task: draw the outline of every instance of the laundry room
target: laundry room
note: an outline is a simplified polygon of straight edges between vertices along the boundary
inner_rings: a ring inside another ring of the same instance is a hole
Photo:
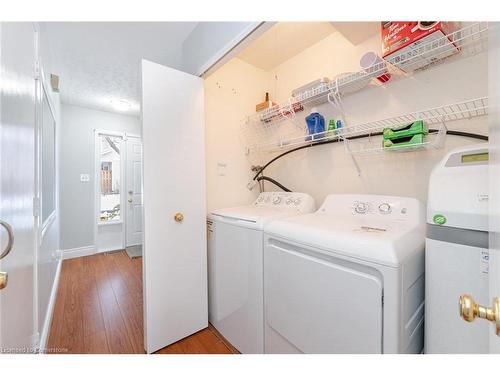
[[[29,353],[25,362],[42,366],[56,362],[75,367],[75,357],[90,371],[101,371],[110,364],[109,371],[144,372],[146,362],[160,371],[178,361],[168,372],[184,372],[190,365],[197,372],[261,373],[263,369],[306,373],[330,367],[349,374],[354,368],[401,373],[402,366],[418,374],[455,362],[456,354],[467,354],[453,364],[470,373],[480,360],[486,368],[500,353],[500,143],[498,117],[500,110],[500,22],[481,15],[476,17],[451,13],[411,13],[411,19],[443,19],[439,21],[383,21],[406,17],[391,13],[388,4],[344,17],[336,6],[314,3],[293,7],[291,16],[277,3],[243,5],[244,15],[228,12],[235,4],[192,6],[183,17],[166,19],[162,8],[141,17],[147,7],[136,3],[129,13],[92,0],[79,15],[56,11],[21,21],[0,15],[0,363],[19,364],[16,354]]]
[[[488,353],[488,329],[485,321],[461,331],[464,322],[456,310],[462,290],[488,301],[488,203],[488,23],[477,22],[294,22],[273,24],[238,55],[206,78],[207,195],[209,246],[209,322],[242,353]],[[405,33],[424,32],[436,27],[438,33],[411,44]],[[343,312],[337,310],[340,299],[353,308]],[[328,289],[325,285],[349,285],[348,290]],[[371,322],[360,304],[373,312]],[[457,246],[463,246],[461,257],[455,257]],[[458,334],[472,337],[469,341],[458,340]],[[441,275],[447,274],[448,284],[442,285]],[[465,268],[471,277],[462,281]],[[447,257],[457,259],[445,266]],[[255,198],[254,207],[244,205]]]

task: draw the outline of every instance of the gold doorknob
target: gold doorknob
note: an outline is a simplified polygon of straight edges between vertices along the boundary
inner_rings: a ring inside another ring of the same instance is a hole
[[[8,273],[6,272],[1,272],[0,270],[0,290],[4,289],[7,285],[8,279]]]
[[[130,203],[132,203],[133,199],[132,201],[132,198],[129,198],[128,201]]]
[[[496,334],[500,337],[500,298],[493,298],[493,307],[485,307],[476,303],[470,295],[465,294],[460,296],[459,303],[459,309],[460,315],[465,321],[470,322],[474,321],[476,317],[488,320],[496,324]]]
[[[184,218],[183,214],[179,212],[177,212],[174,216],[175,221],[178,222],[182,222]]]

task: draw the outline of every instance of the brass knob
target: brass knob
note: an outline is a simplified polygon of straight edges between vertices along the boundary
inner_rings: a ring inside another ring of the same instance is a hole
[[[175,221],[178,222],[182,222],[184,218],[183,214],[179,212],[177,212],[174,216]]]
[[[500,337],[500,298],[493,298],[493,307],[487,307],[477,304],[474,300],[470,295],[465,294],[460,296],[459,303],[459,309],[460,315],[465,321],[470,322],[474,321],[476,317],[488,320],[496,324],[496,334]]]
[[[8,276],[7,272],[1,272],[0,270],[0,290],[5,288],[7,285],[8,280]]]
[[[132,198],[129,198],[128,201],[130,203],[132,203],[133,202]]]

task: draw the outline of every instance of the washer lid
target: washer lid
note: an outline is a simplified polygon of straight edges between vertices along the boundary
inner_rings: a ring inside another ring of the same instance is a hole
[[[283,218],[294,215],[297,215],[297,211],[293,209],[279,208],[264,206],[241,206],[237,207],[215,210],[209,215],[209,218],[215,221],[222,221],[249,227],[253,227],[257,229],[263,229],[264,225],[272,220]]]
[[[316,213],[292,217],[274,221],[266,226],[265,232],[271,236],[278,237],[295,243],[308,245],[325,251],[332,252],[368,261],[393,267],[398,267],[406,256],[416,250],[424,247],[425,239],[425,225],[402,221],[382,220],[375,220],[369,217],[339,217],[335,215],[318,212]]]

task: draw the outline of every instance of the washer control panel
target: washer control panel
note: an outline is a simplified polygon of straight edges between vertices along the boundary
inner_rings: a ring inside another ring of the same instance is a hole
[[[421,203],[417,199],[404,197],[398,197],[375,195],[355,195],[333,194],[327,197],[318,212],[336,215],[341,215],[359,217],[387,219],[400,221],[415,220],[420,220],[420,215],[425,215],[425,211]]]
[[[315,210],[315,203],[313,198],[307,194],[303,193],[283,192],[261,192],[258,197],[254,203],[254,205],[259,206],[263,206],[281,208],[287,208],[296,210],[299,212],[311,212]]]

